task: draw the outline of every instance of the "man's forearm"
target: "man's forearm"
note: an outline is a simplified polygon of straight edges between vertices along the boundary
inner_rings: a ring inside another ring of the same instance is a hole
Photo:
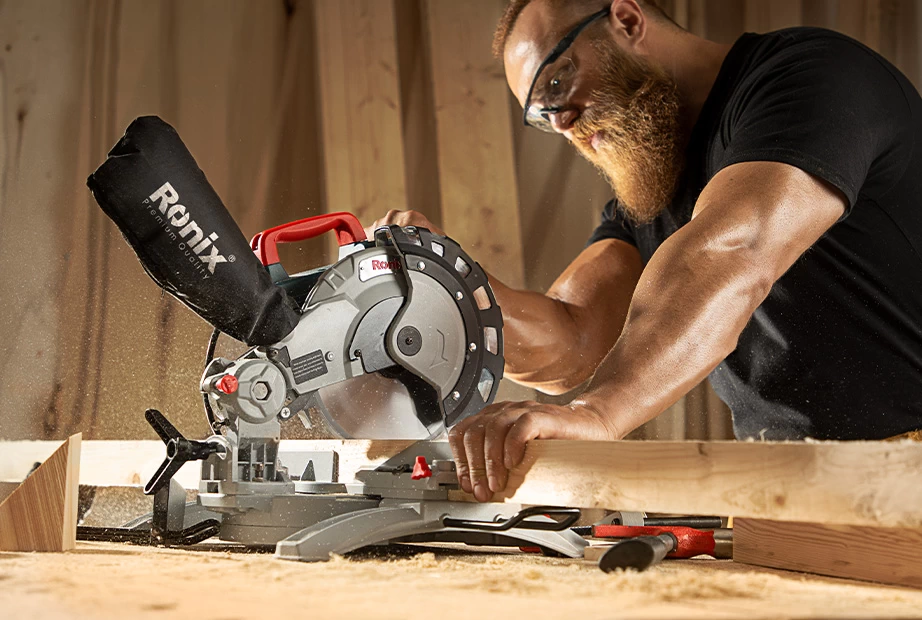
[[[736,348],[739,335],[778,279],[842,216],[848,201],[839,190],[793,166],[775,162],[746,162],[726,167],[714,176],[699,198],[693,219],[666,240],[652,257],[639,280],[623,332],[584,393],[585,404],[605,417],[614,435],[621,436],[663,411],[700,381]]]
[[[551,393],[562,393],[583,382],[591,375],[595,367],[588,367],[581,357],[577,346],[567,346],[579,341],[579,329],[563,302],[535,292],[511,289],[490,275],[490,280],[497,302],[502,309],[504,324],[503,328],[505,367],[505,376],[517,382]]]
[[[774,280],[773,274],[762,265],[754,253],[744,248],[716,248],[702,244],[689,227],[667,240],[649,263],[638,284],[624,328],[618,341],[598,369],[587,390],[579,400],[604,415],[619,438],[659,414],[701,381],[736,347],[737,339],[754,311],[767,295]]]
[[[640,256],[636,248],[620,240],[605,240],[588,245],[557,279],[546,294],[511,289],[491,277],[491,283],[504,317],[504,334],[507,377],[551,394],[560,394],[578,387],[589,378],[617,340],[626,317],[635,285],[642,271]]]

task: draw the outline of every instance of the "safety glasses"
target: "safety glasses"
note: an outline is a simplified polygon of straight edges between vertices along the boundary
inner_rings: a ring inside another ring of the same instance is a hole
[[[562,104],[547,106],[531,105],[531,100],[537,83],[544,70],[550,65],[557,61],[572,44],[583,30],[597,20],[608,15],[611,7],[606,7],[582,20],[565,36],[556,45],[538,67],[525,100],[523,118],[524,124],[549,133],[555,132],[549,115],[562,111],[565,102],[572,89],[577,71],[575,65],[571,60],[556,71],[548,82],[542,94],[544,99],[555,101]]]

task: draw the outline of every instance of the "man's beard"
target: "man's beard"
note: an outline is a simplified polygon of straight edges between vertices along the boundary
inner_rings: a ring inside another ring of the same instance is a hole
[[[596,44],[601,56],[601,86],[591,94],[593,104],[586,108],[573,127],[573,141],[578,150],[607,177],[625,213],[636,223],[649,223],[670,204],[675,193],[677,181],[683,166],[682,150],[684,141],[681,130],[679,101],[675,82],[660,68],[630,55],[611,42],[601,41]],[[601,132],[597,150],[593,149],[588,140],[597,132]]]

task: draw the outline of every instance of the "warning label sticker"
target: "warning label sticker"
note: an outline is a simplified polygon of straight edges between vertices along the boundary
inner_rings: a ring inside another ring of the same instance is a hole
[[[321,350],[317,350],[295,359],[291,363],[291,368],[295,382],[300,384],[305,382],[327,374],[328,370]]]

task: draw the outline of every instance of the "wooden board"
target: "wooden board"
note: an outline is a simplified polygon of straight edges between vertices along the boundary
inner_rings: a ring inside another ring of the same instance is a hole
[[[395,4],[395,13],[401,97],[402,124],[406,177],[406,208],[420,212],[437,226],[442,227],[437,148],[438,143],[433,96],[431,56],[423,0],[398,0]]]
[[[492,32],[504,9],[501,2],[447,2],[440,0],[427,0],[424,5],[428,32],[438,145],[437,153],[443,227],[487,272],[509,286],[523,289],[526,285],[524,245],[526,237],[522,231],[511,113],[511,98],[501,62],[491,55]],[[535,391],[503,379],[496,400],[527,400],[535,398]],[[547,222],[548,227],[540,236],[553,235],[553,223]]]
[[[9,308],[0,318],[0,438],[63,438],[78,430],[93,438],[154,438],[142,415],[147,406],[159,407],[189,436],[206,432],[197,388],[210,327],[151,283],[123,239],[91,198],[84,182],[132,119],[143,114],[158,114],[175,127],[247,237],[263,228],[323,211],[315,122],[312,13],[305,3],[256,3],[245,0],[164,2],[114,1],[21,0],[0,3],[0,223],[0,294]],[[29,262],[27,279],[20,267]]]
[[[91,441],[83,441],[80,484],[94,486],[143,486],[155,472],[165,457],[165,447],[161,441]],[[335,450],[339,455],[340,480],[351,480],[360,467],[375,466],[406,448],[411,441],[319,440],[282,440],[280,452],[301,450],[314,451]],[[0,482],[20,482],[36,462],[45,461],[60,443],[51,441],[26,441],[0,442]],[[197,489],[200,478],[200,461],[185,464],[174,478],[187,489]]]
[[[76,434],[69,438],[0,504],[0,551],[63,551],[73,549],[76,543],[77,509],[81,444],[81,434]]]
[[[793,522],[740,518],[734,520],[734,561],[761,566],[922,588],[922,529],[908,529]]]
[[[325,180],[326,202],[329,211],[350,211],[367,225],[391,209],[405,209],[407,204],[400,90],[394,0],[317,0],[313,3],[317,24],[316,37]]]
[[[703,4],[704,14],[702,19],[703,23],[696,24],[695,33],[715,42],[731,44],[745,31],[745,0],[707,0]]]
[[[922,487],[916,483],[922,467],[922,443],[907,442],[787,443],[718,442],[612,442],[534,441],[529,444],[524,464],[512,472],[509,490],[500,498],[523,503],[699,515],[715,514],[781,520],[891,527],[922,527]],[[123,442],[87,441],[84,447],[82,483],[99,486],[140,485],[150,477],[163,457],[163,445],[158,442]],[[377,465],[412,443],[406,441],[283,440],[280,450],[336,450],[340,455],[340,479],[350,479],[359,467]],[[35,461],[50,453],[49,442],[0,442],[0,480],[19,480]],[[187,488],[198,487],[198,463],[189,463],[176,478]]]
[[[443,224],[447,233],[486,269],[506,284],[515,287],[524,286],[524,271],[510,108],[510,97],[501,62],[493,58],[490,50],[493,30],[503,10],[500,2],[476,3],[434,0],[426,3],[431,52],[436,124],[438,133],[438,156]]]
[[[6,482],[0,481],[0,502],[4,501],[16,488],[18,488],[19,484],[14,482]]]
[[[763,0],[745,0],[745,27],[746,31],[765,32],[802,25],[802,0],[774,0],[770,3]]]
[[[527,446],[525,462],[511,473],[505,498],[525,504],[545,504],[684,514],[716,514],[784,520],[895,527],[922,527],[922,489],[917,480],[922,467],[922,444],[873,442],[775,443],[735,442],[630,442],[533,441]]]

